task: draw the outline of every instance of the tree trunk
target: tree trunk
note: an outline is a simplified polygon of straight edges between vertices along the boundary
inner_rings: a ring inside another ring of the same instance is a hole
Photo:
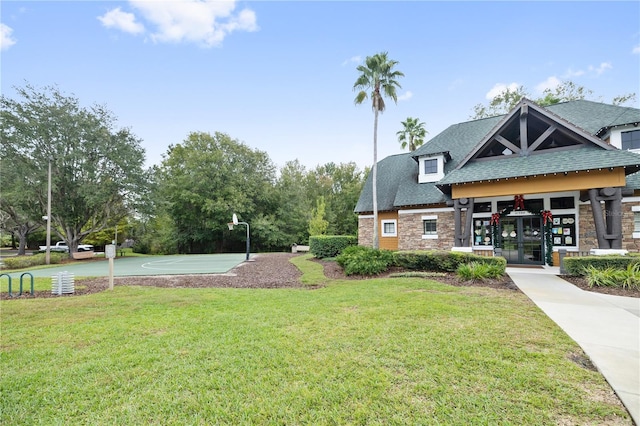
[[[377,137],[378,115],[379,114],[378,107],[378,98],[374,96],[374,125],[373,148],[372,182],[373,218],[374,222],[373,227],[373,249],[379,249],[379,231],[378,216],[377,193]]]
[[[22,232],[24,228],[21,227],[19,233],[18,237],[19,241],[18,248],[18,255],[21,256],[26,254],[27,234],[27,233]]]

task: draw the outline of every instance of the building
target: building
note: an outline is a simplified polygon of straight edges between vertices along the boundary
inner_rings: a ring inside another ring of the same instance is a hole
[[[640,109],[618,106],[583,100],[573,101],[542,107],[525,98],[507,115],[471,121],[452,125],[415,151],[386,157],[378,163],[378,211],[380,248],[395,250],[436,249],[469,251],[489,256],[497,251],[513,264],[541,264],[550,262],[560,247],[570,252],[615,251],[640,251],[640,172]],[[370,174],[355,209],[359,217],[359,245],[371,245],[373,237],[372,183]]]

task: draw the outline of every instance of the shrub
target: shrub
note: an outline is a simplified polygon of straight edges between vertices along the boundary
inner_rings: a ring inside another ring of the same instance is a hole
[[[459,277],[465,281],[474,280],[478,280],[483,281],[489,279],[493,279],[502,277],[504,273],[504,268],[502,268],[497,264],[474,262],[464,264],[460,264],[458,267],[456,272]]]
[[[612,267],[608,267],[603,269],[590,265],[584,269],[583,274],[588,282],[589,287],[619,287],[627,289],[632,288],[636,289],[640,287],[640,265],[636,263],[629,263],[625,269],[620,269]]]
[[[604,270],[608,268],[612,268],[621,270],[626,268],[631,264],[636,264],[640,262],[640,258],[636,256],[631,256],[612,255],[608,256],[595,256],[573,257],[565,257],[563,261],[565,270],[568,275],[577,276],[584,276],[586,270],[590,265],[597,269]]]
[[[473,262],[494,265],[501,270],[501,276],[506,268],[506,260],[501,257],[487,257],[461,252],[428,250],[430,251],[400,251],[394,253],[394,260],[397,266],[410,270],[434,271],[443,272],[455,272],[460,265]]]
[[[361,246],[349,246],[343,250],[341,254],[336,257],[336,262],[343,268],[346,275],[376,275],[386,271],[394,264],[394,259],[393,252],[386,250],[382,250]]]
[[[41,253],[28,256],[18,256],[6,258],[2,261],[7,269],[22,269],[46,264],[46,253]],[[58,253],[52,252],[50,255],[50,264],[59,264],[63,259],[68,257],[68,254],[64,253]]]
[[[309,237],[309,250],[316,258],[332,258],[338,256],[342,251],[348,247],[357,245],[357,237],[353,236],[334,236],[318,235]]]

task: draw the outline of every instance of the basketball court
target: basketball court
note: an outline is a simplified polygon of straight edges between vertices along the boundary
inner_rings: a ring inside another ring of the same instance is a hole
[[[213,274],[224,274],[245,261],[246,253],[228,253],[226,254],[179,255],[139,257],[119,257],[114,260],[114,276],[141,276],[164,275]],[[35,277],[49,277],[63,271],[73,273],[75,277],[100,277],[109,275],[109,260],[80,261],[49,268],[26,270]],[[12,277],[19,277],[22,273],[10,273]]]

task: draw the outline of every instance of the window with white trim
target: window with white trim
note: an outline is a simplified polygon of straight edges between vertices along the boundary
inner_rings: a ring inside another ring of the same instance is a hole
[[[437,220],[435,219],[430,219],[426,220],[423,220],[423,234],[426,235],[432,235],[437,234]]]
[[[640,238],[640,205],[635,205],[637,206],[632,206],[632,209],[634,221],[634,227],[633,231],[632,236],[635,239]]]
[[[422,236],[423,239],[438,239],[437,228],[437,215],[431,215],[429,216],[422,216],[422,225],[423,229]]]
[[[424,163],[424,173],[427,174],[433,174],[438,173],[438,160],[434,158],[435,159],[428,159],[424,160],[423,165]]]
[[[437,182],[444,177],[444,166],[445,162],[444,155],[435,155],[437,156],[421,157],[419,159],[419,170],[418,179],[419,183]]]
[[[381,223],[382,231],[381,235],[383,236],[381,237],[396,237],[397,235],[397,221],[395,220],[382,220]]]
[[[621,144],[623,150],[640,150],[640,130],[634,130],[621,133]]]

